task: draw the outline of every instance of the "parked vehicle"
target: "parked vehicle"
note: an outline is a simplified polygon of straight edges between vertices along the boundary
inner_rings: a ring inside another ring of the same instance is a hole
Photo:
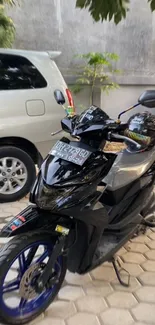
[[[0,202],[8,202],[18,200],[26,195],[29,191],[35,179],[36,173],[35,164],[40,166],[43,158],[47,155],[52,145],[51,132],[57,130],[60,120],[63,116],[58,108],[53,95],[55,88],[59,87],[63,93],[69,105],[73,105],[71,95],[63,78],[58,68],[53,60],[61,53],[59,52],[48,51],[43,52],[5,49],[0,49]]]
[[[75,140],[71,141],[65,137],[57,142],[44,161],[42,165],[30,195],[30,200],[32,204],[15,217],[2,229],[0,235],[4,237],[13,237],[0,251],[0,321],[9,324],[24,324],[32,320],[45,310],[56,296],[61,287],[67,270],[81,274],[87,273],[106,261],[112,262],[121,285],[128,286],[129,282],[124,282],[118,269],[115,257],[116,252],[134,235],[148,227],[155,227],[154,217],[155,199],[150,210],[148,199],[152,197],[155,175],[155,117],[149,113],[137,114],[131,118],[127,124],[120,123],[120,115],[118,121],[111,120],[108,115],[98,107],[93,106],[78,116],[72,117],[68,116],[61,121],[62,129],[72,135]],[[127,148],[117,154],[103,152],[107,138],[109,141],[126,142]],[[155,91],[148,91],[140,97],[139,104],[149,107],[155,107]],[[65,105],[65,99],[62,93],[57,89],[55,96],[58,104]],[[16,273],[10,282],[9,274],[12,267]],[[16,299],[7,300],[9,294],[16,295]]]

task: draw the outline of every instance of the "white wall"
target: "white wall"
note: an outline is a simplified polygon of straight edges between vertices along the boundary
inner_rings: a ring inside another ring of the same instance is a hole
[[[155,86],[130,86],[124,85],[119,87],[121,88],[110,92],[109,96],[102,92],[101,95],[101,105],[102,109],[106,111],[109,115],[109,116],[113,118],[117,118],[118,114],[128,108],[137,103],[139,97],[145,90],[150,89],[155,89]],[[132,110],[124,115],[124,117],[122,117],[122,120],[125,121],[129,118],[128,117],[139,111],[143,111],[150,110],[144,107],[140,106]],[[154,114],[155,114],[155,108],[150,111]]]

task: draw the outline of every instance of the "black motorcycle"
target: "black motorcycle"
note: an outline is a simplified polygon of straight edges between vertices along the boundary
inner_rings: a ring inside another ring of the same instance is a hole
[[[30,200],[32,204],[11,220],[2,230],[0,234],[1,237],[14,237],[0,250],[0,322],[11,324],[25,324],[41,314],[51,303],[59,292],[67,270],[81,274],[89,272],[106,261],[112,262],[119,281],[123,286],[129,286],[128,282],[123,282],[115,254],[127,241],[145,227],[155,227],[153,204],[151,209],[151,204],[149,200],[153,192],[155,177],[155,117],[149,113],[135,114],[127,124],[120,122],[120,117],[125,111],[120,114],[117,121],[112,120],[104,111],[97,107],[92,106],[81,114],[73,116],[67,116],[61,121],[62,129],[73,137],[63,137],[55,145],[44,161],[39,172],[30,195]],[[150,108],[155,107],[155,91],[146,91],[139,99],[139,103],[130,108],[131,109],[140,104]],[[126,148],[117,154],[103,150],[107,141],[125,142]],[[57,103],[63,106],[65,102],[64,95],[56,89],[55,96]],[[8,299],[8,295],[15,297],[14,302]],[[14,276],[10,279],[9,274],[10,270]]]

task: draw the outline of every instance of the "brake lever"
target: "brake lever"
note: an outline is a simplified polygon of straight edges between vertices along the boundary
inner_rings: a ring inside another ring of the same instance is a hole
[[[64,130],[60,129],[62,130],[59,130],[55,132],[51,133],[51,136],[53,136],[62,132]]]
[[[120,135],[109,132],[108,135],[108,140],[112,140],[113,139],[111,138],[120,140],[124,141],[129,142],[137,147],[137,149],[140,149],[141,147],[142,146],[135,141],[125,136]]]

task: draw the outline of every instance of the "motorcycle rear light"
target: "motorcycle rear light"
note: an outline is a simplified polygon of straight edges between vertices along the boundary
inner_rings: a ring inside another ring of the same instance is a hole
[[[66,89],[66,94],[68,98],[69,104],[70,107],[74,107],[74,102],[71,91],[68,89]]]

